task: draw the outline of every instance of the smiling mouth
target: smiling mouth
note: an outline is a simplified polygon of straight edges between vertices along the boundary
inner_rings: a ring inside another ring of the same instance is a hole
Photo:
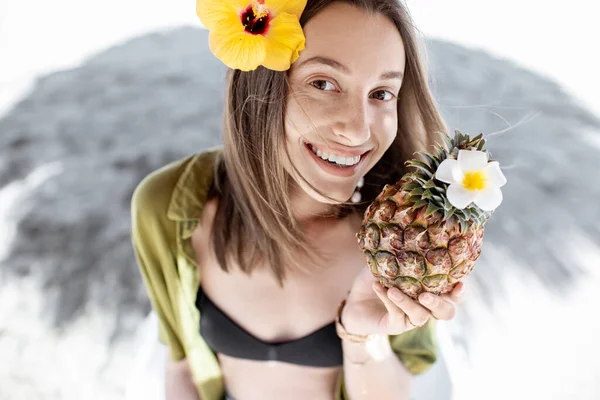
[[[332,153],[328,153],[320,151],[313,145],[309,143],[305,143],[305,147],[321,160],[333,166],[336,166],[340,168],[348,168],[353,167],[360,163],[363,158],[368,152],[363,153],[362,155],[353,157],[349,157],[339,156]]]

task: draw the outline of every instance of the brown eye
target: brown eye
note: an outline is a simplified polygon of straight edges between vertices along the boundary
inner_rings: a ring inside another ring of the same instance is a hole
[[[331,82],[324,80],[315,80],[309,83],[314,87],[319,90],[328,91],[335,90],[335,86]]]
[[[378,90],[372,94],[372,97],[376,99],[376,100],[385,101],[389,101],[395,98],[395,95],[390,92],[386,90]]]

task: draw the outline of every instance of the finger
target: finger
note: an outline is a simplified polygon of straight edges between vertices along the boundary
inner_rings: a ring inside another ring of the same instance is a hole
[[[383,303],[389,315],[389,319],[388,322],[396,321],[400,320],[401,322],[404,318],[404,312],[387,296],[389,291],[378,282],[373,283],[373,289],[379,298]]]
[[[465,286],[463,282],[458,282],[460,283],[456,284],[452,291],[449,293],[441,295],[442,298],[447,301],[454,304],[460,304],[462,301],[464,297],[465,291]]]
[[[414,301],[408,296],[396,288],[390,288],[387,293],[387,297],[392,301],[394,305],[402,311],[406,316],[402,323],[406,324],[406,322],[410,322],[410,327],[421,326],[426,323],[431,315],[429,311],[418,303]]]
[[[419,302],[429,309],[434,317],[439,320],[449,320],[454,318],[456,311],[453,303],[447,301],[443,298],[439,296],[434,295],[430,293],[421,293],[418,298]]]

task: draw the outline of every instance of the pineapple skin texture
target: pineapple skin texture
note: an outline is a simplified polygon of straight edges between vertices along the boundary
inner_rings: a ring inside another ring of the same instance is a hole
[[[415,300],[422,292],[428,292],[438,295],[450,292],[456,285],[472,271],[481,251],[484,227],[471,221],[467,221],[467,229],[462,233],[457,217],[453,216],[443,222],[443,213],[437,212],[425,217],[426,205],[416,209],[412,209],[412,204],[405,201],[410,192],[401,189],[403,185],[409,181],[401,181],[393,185],[386,185],[382,191],[370,205],[365,212],[360,231],[355,235],[371,272],[383,286],[389,288],[396,287]]]

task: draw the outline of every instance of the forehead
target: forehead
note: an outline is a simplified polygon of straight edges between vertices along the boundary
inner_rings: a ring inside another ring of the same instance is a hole
[[[306,39],[306,47],[300,54],[297,64],[301,64],[302,60],[317,56],[324,56],[335,60],[347,66],[352,70],[358,68],[366,68],[374,72],[381,70],[395,70],[404,71],[405,61],[405,54],[403,42],[400,33],[392,21],[384,15],[377,13],[370,14],[354,6],[343,3],[333,3],[325,8],[304,25],[304,31]]]

